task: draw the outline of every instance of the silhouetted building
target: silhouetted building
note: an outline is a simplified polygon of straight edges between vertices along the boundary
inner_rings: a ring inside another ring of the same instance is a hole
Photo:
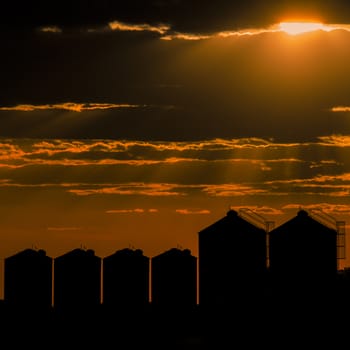
[[[334,286],[337,275],[337,230],[329,227],[323,224],[314,218],[305,210],[300,210],[295,217],[276,228],[270,232],[269,239],[270,271],[275,288],[283,288],[283,293],[304,294],[309,291],[313,292],[317,289],[317,294],[329,293],[329,287]]]
[[[145,307],[149,302],[149,277],[150,259],[144,255],[142,250],[138,249],[134,250],[126,248],[115,252],[115,253],[103,259],[103,304],[109,307],[117,306],[123,308],[136,308]]]
[[[45,250],[39,250],[27,249],[4,259],[4,300],[10,305],[21,307],[46,308],[50,308],[52,303],[52,258],[47,256]]]
[[[338,297],[339,301],[341,301],[342,310],[344,310],[344,315],[350,311],[350,302],[349,298],[350,292],[350,267],[346,267],[343,269],[338,271],[337,278],[337,283]]]
[[[201,306],[218,308],[230,305],[241,305],[244,299],[255,300],[262,299],[262,295],[267,271],[267,245],[266,231],[240,216],[239,213],[233,210],[228,210],[227,215],[208,227],[199,232],[199,303]]]
[[[152,305],[166,307],[187,308],[195,306],[197,302],[197,258],[191,254],[191,250],[187,249],[182,250],[177,248],[173,248],[156,256],[151,259],[151,269]]]
[[[54,259],[54,307],[58,309],[69,310],[89,310],[100,305],[101,300],[101,258],[95,255],[93,250],[75,249]]]

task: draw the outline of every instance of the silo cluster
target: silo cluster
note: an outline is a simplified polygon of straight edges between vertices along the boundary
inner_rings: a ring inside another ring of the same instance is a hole
[[[108,308],[143,308],[150,304],[160,308],[189,308],[198,304],[204,307],[220,308],[258,301],[263,302],[265,297],[271,290],[281,295],[288,293],[316,293],[324,295],[331,293],[339,271],[338,262],[344,256],[341,252],[345,245],[345,222],[337,222],[333,226],[323,218],[305,210],[298,210],[297,215],[276,228],[268,222],[245,211],[229,210],[224,217],[198,232],[198,258],[192,255],[190,249],[171,248],[152,258],[145,256],[141,249],[121,249],[110,255],[103,258],[97,256],[93,250],[79,248],[55,258],[48,257],[44,250],[27,249],[5,259],[4,280],[4,292],[5,300],[8,304],[23,307],[31,305],[40,308],[74,309],[78,310],[95,308],[102,304]],[[197,291],[200,297],[197,302]]]

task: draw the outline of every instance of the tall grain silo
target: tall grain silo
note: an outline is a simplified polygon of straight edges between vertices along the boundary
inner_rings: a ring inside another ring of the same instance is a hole
[[[187,249],[172,248],[156,256],[151,258],[151,270],[152,304],[156,307],[174,307],[178,309],[187,309],[195,306],[197,302],[197,258],[191,254],[191,250]]]
[[[45,250],[26,249],[9,257],[5,258],[4,265],[4,299],[10,306],[41,309],[50,309],[52,302],[52,258],[46,255]]]
[[[103,259],[103,304],[108,307],[131,308],[143,308],[149,304],[149,280],[150,258],[144,255],[142,249],[132,249],[126,248],[117,251],[113,254],[104,258]]]
[[[275,288],[282,288],[283,293],[298,295],[310,292],[314,295],[324,295],[329,294],[334,285],[336,280],[339,260],[345,257],[344,253],[345,241],[345,222],[331,220],[331,217],[315,211],[308,211],[300,209],[296,216],[281,225],[270,232],[269,241],[270,271]]]
[[[238,212],[230,209],[224,217],[202,230],[198,233],[199,245],[199,304],[204,307],[211,307],[218,308],[230,305],[238,305],[244,300],[261,299],[265,283],[267,268],[267,232],[273,223],[265,220],[259,215],[251,211],[242,209]]]
[[[101,300],[101,258],[95,255],[94,251],[90,249],[87,250],[78,248],[71,251],[54,259],[54,307],[61,310],[73,311],[78,310],[87,311],[95,308],[100,305]]]

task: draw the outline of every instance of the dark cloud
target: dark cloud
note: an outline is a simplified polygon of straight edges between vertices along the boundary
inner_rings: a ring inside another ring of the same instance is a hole
[[[105,24],[110,21],[117,20],[139,23],[168,23],[177,31],[204,32],[264,25],[273,23],[287,15],[319,16],[326,21],[349,21],[349,2],[344,0],[311,0],[306,2],[297,0],[273,0],[267,1],[249,0],[242,2],[223,0],[212,1],[206,0],[202,1],[196,0],[170,0],[166,1],[154,0],[143,1],[139,0],[118,1],[102,0],[85,1],[81,0],[69,1],[53,1],[35,0],[23,2],[16,0],[2,5],[0,25],[5,28],[26,29],[35,28],[41,26],[55,25],[67,28],[86,27],[86,28]]]
[[[58,186],[63,183],[70,187],[82,185],[115,187],[115,184],[139,183],[146,182],[181,184],[244,184],[258,186],[265,182],[277,187],[281,185],[285,188],[292,186],[302,189],[300,183],[307,185],[333,183],[340,186],[349,180],[350,165],[347,161],[350,149],[348,141],[344,140],[342,145],[327,144],[325,139],[316,143],[294,144],[279,144],[262,140],[216,140],[197,142],[160,142],[97,140],[30,140],[3,140],[0,147],[0,186],[7,188],[17,185],[45,187]]]
[[[2,74],[0,117],[1,122],[0,137],[64,138],[109,138],[165,140],[198,140],[218,138],[252,137],[273,138],[281,140],[313,140],[320,136],[350,133],[348,114],[331,112],[333,107],[350,105],[349,93],[350,55],[350,34],[347,30],[306,34],[297,40],[282,33],[268,33],[247,37],[220,38],[197,41],[160,41],[157,33],[133,32],[52,35],[48,33],[38,33],[30,40],[7,41],[7,47],[0,59]],[[26,113],[13,110],[18,105],[63,105],[68,103],[90,105],[132,105],[140,108],[85,111],[77,114],[66,110],[34,110]]]

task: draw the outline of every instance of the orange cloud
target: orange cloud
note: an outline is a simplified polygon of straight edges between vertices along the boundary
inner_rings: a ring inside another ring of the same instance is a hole
[[[12,182],[12,180],[7,179],[5,180],[0,181],[0,186],[3,187],[8,187],[29,188],[39,188],[62,187],[66,188],[73,187],[84,186],[87,184],[77,183],[35,183],[37,184],[20,183]]]
[[[47,140],[25,139],[16,140],[6,139],[0,140],[0,165],[1,175],[10,181],[0,181],[0,187],[63,187],[71,193],[79,196],[100,195],[180,196],[195,194],[200,196],[227,197],[231,196],[288,195],[295,193],[315,196],[330,195],[344,198],[349,195],[350,173],[345,158],[347,150],[341,152],[344,159],[342,163],[323,157],[324,147],[336,147],[350,142],[350,136],[323,136],[316,143],[278,144],[270,140],[256,138],[224,139],[184,142],[175,142],[128,140]],[[222,172],[227,168],[229,172],[233,172],[234,168],[249,172],[249,178],[245,179],[244,175],[237,170],[237,177],[222,177],[215,172],[216,167]],[[305,152],[310,160],[296,159],[290,149],[295,146],[298,155],[304,156],[303,148],[311,147],[310,152]],[[118,176],[113,178],[104,171],[101,179],[102,170],[118,166]],[[331,170],[334,175],[323,175],[313,176],[317,170],[322,167]],[[184,182],[183,171],[189,171],[190,176],[186,179],[191,185],[180,185]],[[52,184],[48,178],[52,171],[58,171],[59,176],[55,177]],[[144,174],[154,183],[138,183]],[[131,184],[125,183],[124,168],[129,172]],[[96,177],[90,174],[91,169],[96,170],[96,176],[103,181],[96,183]],[[290,171],[287,178],[282,166],[286,164]],[[274,180],[266,181],[266,171],[270,172],[269,178]],[[213,174],[213,178],[207,181],[209,174]],[[300,163],[297,167],[290,163]],[[203,171],[208,172],[202,178]],[[305,170],[305,179],[301,175]],[[329,151],[324,154],[329,158]],[[340,174],[334,171],[345,171]]]
[[[273,33],[282,32],[290,34],[294,34],[289,25],[290,22],[281,22],[283,23],[274,24],[268,27],[264,28],[246,28],[238,30],[215,32],[209,35],[203,35],[200,33],[195,34],[187,33],[179,33],[169,34],[165,37],[161,37],[161,39],[172,40],[172,39],[195,40],[201,40],[215,38],[226,38],[235,37],[250,36],[259,35],[267,33]],[[336,30],[341,30],[350,31],[350,25],[346,24],[327,24],[315,23],[313,27],[310,23],[308,29],[304,28],[305,29],[299,33],[317,30],[321,30],[326,32],[330,32]],[[299,27],[303,25],[300,22]]]
[[[311,162],[310,168],[318,168],[326,166],[336,166],[343,165],[343,163],[340,163],[334,160],[321,160],[323,161],[315,162]]]
[[[95,151],[106,152],[126,152],[136,148],[140,151],[143,149],[148,150],[152,150],[160,152],[167,151],[181,152],[190,151],[231,151],[237,149],[267,149],[269,148],[276,149],[276,147],[287,148],[301,146],[305,144],[277,144],[267,140],[254,138],[245,138],[243,139],[234,139],[230,140],[216,139],[206,141],[190,142],[159,142],[139,141],[117,140],[89,140],[83,141],[77,140],[73,141],[61,140],[46,140],[38,142],[33,142],[31,146],[37,154],[44,153],[51,155],[59,153],[79,153]],[[0,145],[0,153],[3,146],[4,151],[13,153],[14,147],[20,150],[19,146],[14,146],[9,143]],[[178,157],[170,157],[169,161],[184,160]],[[273,159],[269,162],[283,161],[284,159]],[[285,159],[287,161],[299,161],[294,158]]]
[[[257,195],[261,195],[269,193],[267,189],[238,184],[229,184],[211,185],[207,184],[189,185],[170,184],[162,183],[152,183],[148,184],[142,183],[130,183],[126,184],[121,184],[112,186],[103,186],[100,188],[88,188],[70,189],[67,191],[79,196],[100,195],[132,195],[155,196],[183,196],[188,195],[189,191],[197,190],[210,196],[219,197],[238,196]]]
[[[350,193],[350,185],[346,191],[343,187],[341,190],[337,191],[329,192],[327,195],[334,197],[349,197]]]
[[[184,215],[201,215],[210,214],[210,212],[209,210],[201,209],[197,210],[189,209],[176,209],[175,212]]]
[[[310,179],[310,181],[314,181],[318,183],[333,182],[349,182],[350,180],[350,173],[342,173],[344,174],[332,175],[320,175]]]
[[[332,175],[320,175],[310,178],[302,179],[280,180],[270,181],[264,182],[269,185],[287,184],[308,185],[308,186],[314,184],[319,185],[323,183],[332,183],[337,182],[341,183],[350,181],[350,173],[342,173],[344,174]]]
[[[144,107],[143,105],[125,104],[118,104],[96,103],[79,103],[68,102],[64,103],[58,104],[34,105],[20,105],[9,107],[0,107],[0,111],[15,111],[30,112],[38,110],[64,110],[78,112],[100,110],[116,109],[123,108],[137,108]]]
[[[0,143],[0,159],[3,160],[7,160],[15,158],[20,158],[22,157],[27,153],[21,149],[19,145],[15,145],[15,144],[8,142],[4,142],[6,143]]]
[[[303,208],[307,210],[321,210],[326,213],[329,214],[341,215],[344,214],[350,214],[350,205],[339,204],[327,203],[318,203],[305,205],[293,203],[286,205],[281,209],[298,209]]]
[[[137,208],[135,209],[119,209],[107,210],[106,213],[111,214],[116,214],[133,213],[139,214],[144,213],[156,213],[159,211],[156,209],[145,209]]]
[[[199,161],[194,159],[188,159],[184,158],[175,160],[174,158],[162,160],[129,160],[107,159],[96,160],[72,159],[58,159],[54,160],[46,159],[27,159],[23,158],[24,163],[16,165],[10,164],[1,164],[0,162],[0,167],[20,168],[25,166],[40,165],[52,166],[56,165],[61,166],[75,166],[80,167],[84,166],[115,165],[143,166],[147,165],[166,164],[172,164],[182,162],[188,162]]]
[[[303,194],[326,196],[342,197],[346,197],[350,195],[350,173],[343,173],[345,174],[333,175],[321,175],[310,178],[304,179],[278,180],[265,182],[265,185],[280,189],[287,188],[287,192],[293,192],[297,189],[301,190]]]
[[[282,215],[283,213],[284,212],[280,210],[272,207],[264,206],[256,206],[250,205],[252,206],[243,206],[245,207],[239,206],[231,206],[230,208],[237,211],[244,209],[247,209],[255,213],[257,213],[263,215]]]
[[[122,152],[128,149],[128,143],[121,141],[103,140],[81,141],[51,140],[49,141],[42,141],[33,143],[32,147],[35,149],[35,153],[39,154],[41,153],[45,153],[49,155],[52,155],[60,153],[81,153],[94,151],[107,152]]]
[[[160,34],[163,34],[167,32],[167,31],[171,28],[167,25],[162,24],[157,26],[153,26],[149,24],[130,24],[118,21],[113,21],[108,23],[108,26],[111,30],[116,31],[145,31],[156,32]]]
[[[206,193],[211,196],[222,197],[236,196],[259,195],[268,193],[268,191],[264,189],[255,188],[251,186],[239,184],[222,184],[218,185],[204,185],[202,191]]]
[[[332,135],[328,136],[325,136],[319,137],[320,142],[321,140],[321,145],[327,146],[342,147],[350,147],[350,135]]]
[[[172,184],[156,183],[147,184],[141,183],[131,183],[127,184],[123,184],[115,186],[98,188],[92,189],[71,189],[67,191],[74,194],[80,196],[97,195],[101,194],[126,195],[132,195],[155,196],[181,196],[187,194],[183,191],[178,191],[182,186]]]
[[[87,140],[83,141],[51,140],[35,141],[27,140],[18,144],[14,144],[19,140],[0,143],[0,160],[4,161],[2,166],[21,167],[31,165],[51,165],[74,166],[101,165],[115,165],[122,164],[134,166],[180,163],[185,162],[238,162],[256,164],[264,171],[271,171],[270,163],[283,162],[302,162],[295,158],[268,159],[228,158],[235,149],[253,150],[261,147],[265,149],[269,147],[274,150],[277,146],[262,140],[236,139],[238,140],[212,140],[201,142],[156,142],[112,140]],[[217,151],[230,151],[221,155],[225,158],[211,159],[208,153]],[[81,154],[79,158],[74,155]],[[105,157],[100,153],[106,153]],[[193,155],[199,156],[193,159]],[[151,155],[150,159],[145,158]],[[97,158],[94,153],[98,154]]]
[[[335,106],[337,107],[332,107],[331,110],[333,112],[350,112],[350,107],[348,106]]]
[[[46,33],[62,33],[62,29],[57,26],[46,26],[48,27],[43,27],[39,28],[39,31]]]
[[[297,34],[318,30],[329,32],[336,30],[341,30],[350,31],[350,26],[346,24],[333,24],[311,23],[306,24],[298,23],[298,28],[292,27],[296,23],[286,22],[277,23],[268,27],[254,28],[246,28],[214,32],[210,33],[210,34],[198,32],[184,32],[174,31],[170,25],[162,23],[158,24],[140,23],[129,23],[116,20],[108,23],[106,26],[86,29],[88,33],[111,31],[134,32],[149,32],[159,34],[159,38],[162,40],[207,40],[215,38],[224,39],[234,37],[250,36],[259,35],[267,33],[274,33]],[[50,26],[45,28],[41,28],[41,31],[56,32],[54,26]]]
[[[236,31],[226,31],[220,32],[215,34],[216,37],[226,38],[234,36],[239,36],[237,37],[244,36],[252,36],[267,33],[276,32],[280,31],[275,27],[277,26],[273,26],[269,28],[258,28],[244,29]]]
[[[136,208],[138,209],[121,209],[111,210],[107,210],[106,213],[111,214],[129,213],[143,213],[146,211],[143,209]]]
[[[192,41],[208,39],[212,37],[211,35],[192,34],[180,33],[172,33],[174,34],[169,34],[161,37],[162,40],[168,40],[168,41],[177,39],[184,40],[188,40]]]

